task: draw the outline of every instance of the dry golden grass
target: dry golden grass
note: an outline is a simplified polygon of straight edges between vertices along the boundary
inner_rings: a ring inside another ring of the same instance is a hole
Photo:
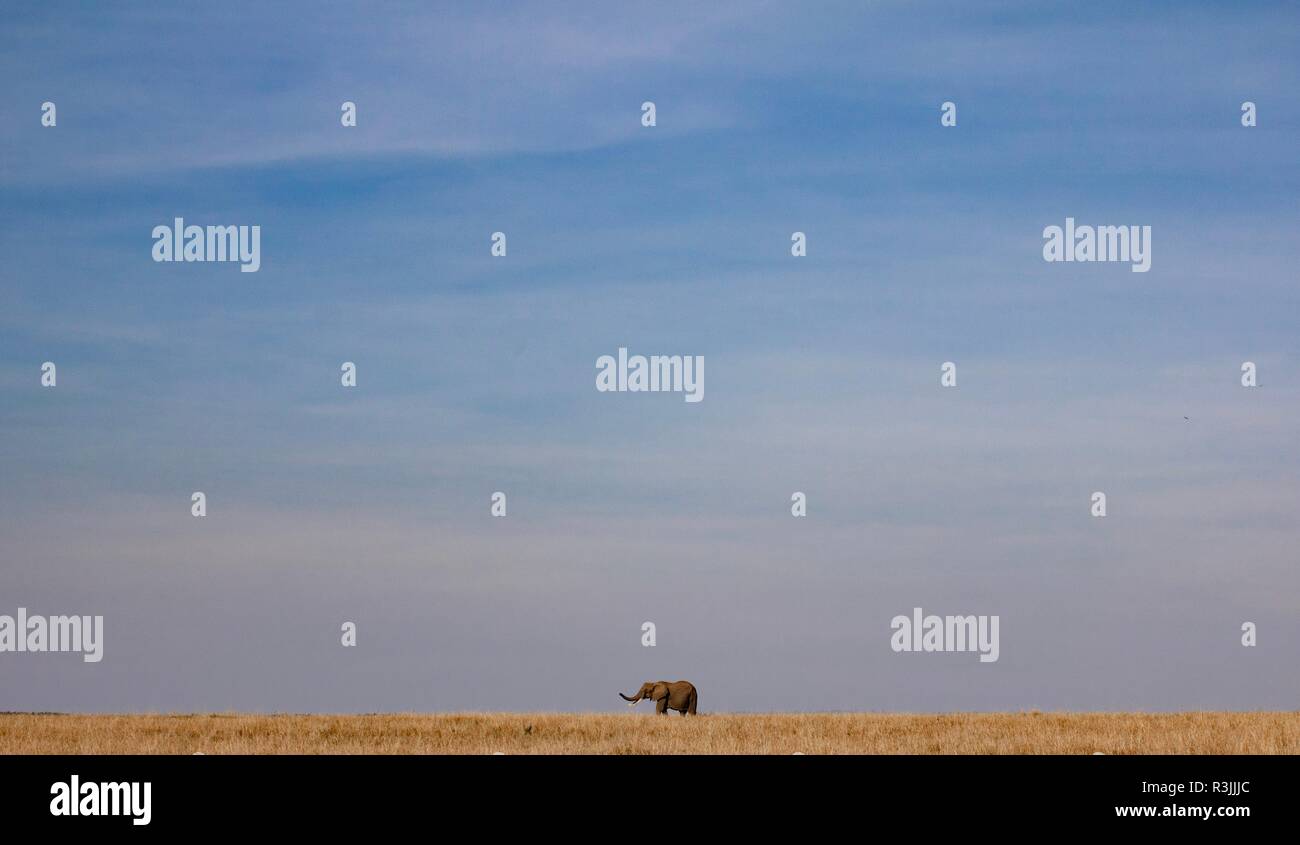
[[[0,714],[0,754],[356,754],[575,754],[1025,754],[1300,754],[1300,712],[1270,713],[1195,712],[1170,714],[1029,712],[925,715],[848,713],[802,714],[709,714],[694,718],[645,714],[497,714],[493,713],[344,715],[78,715]]]

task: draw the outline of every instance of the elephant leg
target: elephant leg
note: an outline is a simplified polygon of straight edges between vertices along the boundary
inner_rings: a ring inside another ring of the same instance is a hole
[[[668,702],[666,697],[656,702],[656,713],[660,715],[666,714]]]
[[[683,711],[683,715],[689,714],[696,715],[697,699],[698,697],[696,692],[692,691],[690,695],[687,711]]]

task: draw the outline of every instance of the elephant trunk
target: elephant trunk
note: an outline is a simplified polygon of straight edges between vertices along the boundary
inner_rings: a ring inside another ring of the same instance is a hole
[[[636,702],[640,700],[640,696],[632,697],[627,696],[619,692],[620,697],[627,701],[632,702]]]

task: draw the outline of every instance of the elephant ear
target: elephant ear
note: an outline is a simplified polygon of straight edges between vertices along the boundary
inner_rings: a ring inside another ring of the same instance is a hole
[[[654,686],[652,694],[652,700],[658,700],[662,698],[666,698],[668,695],[668,688],[666,684],[660,683]]]

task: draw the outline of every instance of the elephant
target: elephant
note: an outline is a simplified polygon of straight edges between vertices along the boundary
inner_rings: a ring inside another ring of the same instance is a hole
[[[698,695],[695,686],[688,681],[681,680],[673,682],[661,681],[646,681],[634,696],[630,697],[619,692],[620,697],[629,702],[629,707],[634,707],[640,700],[645,699],[655,702],[656,714],[665,715],[669,709],[679,711],[683,717],[689,714],[696,715]]]

